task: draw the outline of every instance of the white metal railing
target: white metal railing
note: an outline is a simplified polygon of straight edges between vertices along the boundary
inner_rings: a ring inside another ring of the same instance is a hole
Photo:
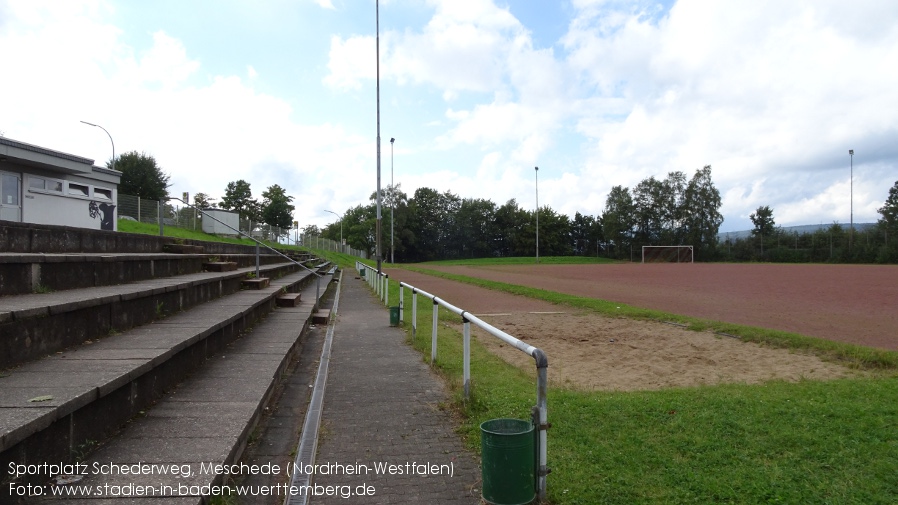
[[[437,351],[438,307],[442,306],[451,312],[461,316],[463,323],[463,370],[464,392],[466,400],[470,393],[470,328],[471,322],[485,331],[534,358],[537,370],[537,401],[535,418],[538,418],[539,440],[539,461],[537,489],[541,501],[546,499],[546,477],[549,472],[547,465],[547,452],[546,448],[548,423],[547,418],[547,376],[548,360],[546,354],[540,349],[530,345],[490,325],[469,312],[461,309],[433,295],[406,283],[400,281],[399,306],[400,322],[404,320],[404,288],[409,287],[412,291],[412,336],[416,339],[417,327],[417,294],[432,300],[431,365],[436,361]]]
[[[356,268],[360,274],[364,276],[366,281],[379,297],[385,306],[389,306],[389,276],[364,263],[357,261]]]

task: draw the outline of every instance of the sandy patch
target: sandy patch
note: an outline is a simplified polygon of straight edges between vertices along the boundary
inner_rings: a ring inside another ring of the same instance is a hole
[[[481,319],[514,336],[544,350],[548,356],[550,385],[589,390],[652,390],[664,388],[729,383],[758,383],[774,380],[797,381],[804,379],[819,380],[856,376],[861,373],[836,364],[825,362],[817,357],[779,349],[770,348],[707,332],[697,332],[662,323],[607,317],[595,314],[554,314],[512,313],[507,315],[479,315]],[[508,362],[532,371],[534,367],[533,359],[474,327],[471,332],[491,350]]]

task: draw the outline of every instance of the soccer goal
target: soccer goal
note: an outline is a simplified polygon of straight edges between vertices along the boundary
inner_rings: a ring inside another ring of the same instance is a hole
[[[675,263],[693,263],[693,246],[689,245],[683,246],[642,246],[642,263],[670,262]]]

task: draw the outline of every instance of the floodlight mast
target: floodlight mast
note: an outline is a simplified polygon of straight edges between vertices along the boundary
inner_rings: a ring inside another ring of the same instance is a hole
[[[539,223],[538,216],[539,212],[538,195],[538,166],[535,166],[535,182],[536,214],[536,263],[539,264]]]
[[[853,243],[853,234],[854,230],[853,223],[853,158],[854,150],[850,148],[849,152],[850,158],[850,223],[849,246],[849,251],[851,251]]]
[[[394,217],[395,193],[395,188],[393,176],[393,146],[396,138],[390,138],[391,148],[391,199],[390,203],[391,207],[391,233],[390,256],[390,263],[395,263],[394,248]]]
[[[377,132],[377,178],[376,205],[377,209],[376,218],[376,262],[378,274],[382,273],[382,228],[381,195],[381,145],[380,128],[380,99],[379,76],[379,0],[376,0],[376,110]]]

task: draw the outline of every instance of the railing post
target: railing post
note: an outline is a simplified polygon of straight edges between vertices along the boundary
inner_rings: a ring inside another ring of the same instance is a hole
[[[538,475],[538,497],[541,502],[546,500],[546,494],[547,482],[546,477],[549,471],[547,465],[547,431],[548,427],[547,414],[547,363],[537,360],[537,407],[539,411],[539,453],[539,466],[536,470]]]
[[[399,289],[399,319],[400,323],[404,323],[404,287],[400,282]]]
[[[470,322],[464,315],[462,316],[463,322],[463,369],[464,395],[465,399],[468,400],[470,393]]]
[[[437,356],[437,340],[438,318],[438,302],[436,297],[433,298],[432,331],[432,341],[431,362],[432,365],[435,361]]]
[[[258,243],[256,243],[255,246],[255,260],[256,268],[255,273],[257,280],[260,276],[260,248]]]
[[[384,274],[384,300],[385,306],[389,307],[389,278],[388,274]]]
[[[164,228],[163,207],[163,203],[160,199],[158,202],[158,211],[159,231],[159,235],[164,237]]]
[[[417,321],[417,292],[416,288],[412,288],[412,332],[413,340],[416,339]]]

